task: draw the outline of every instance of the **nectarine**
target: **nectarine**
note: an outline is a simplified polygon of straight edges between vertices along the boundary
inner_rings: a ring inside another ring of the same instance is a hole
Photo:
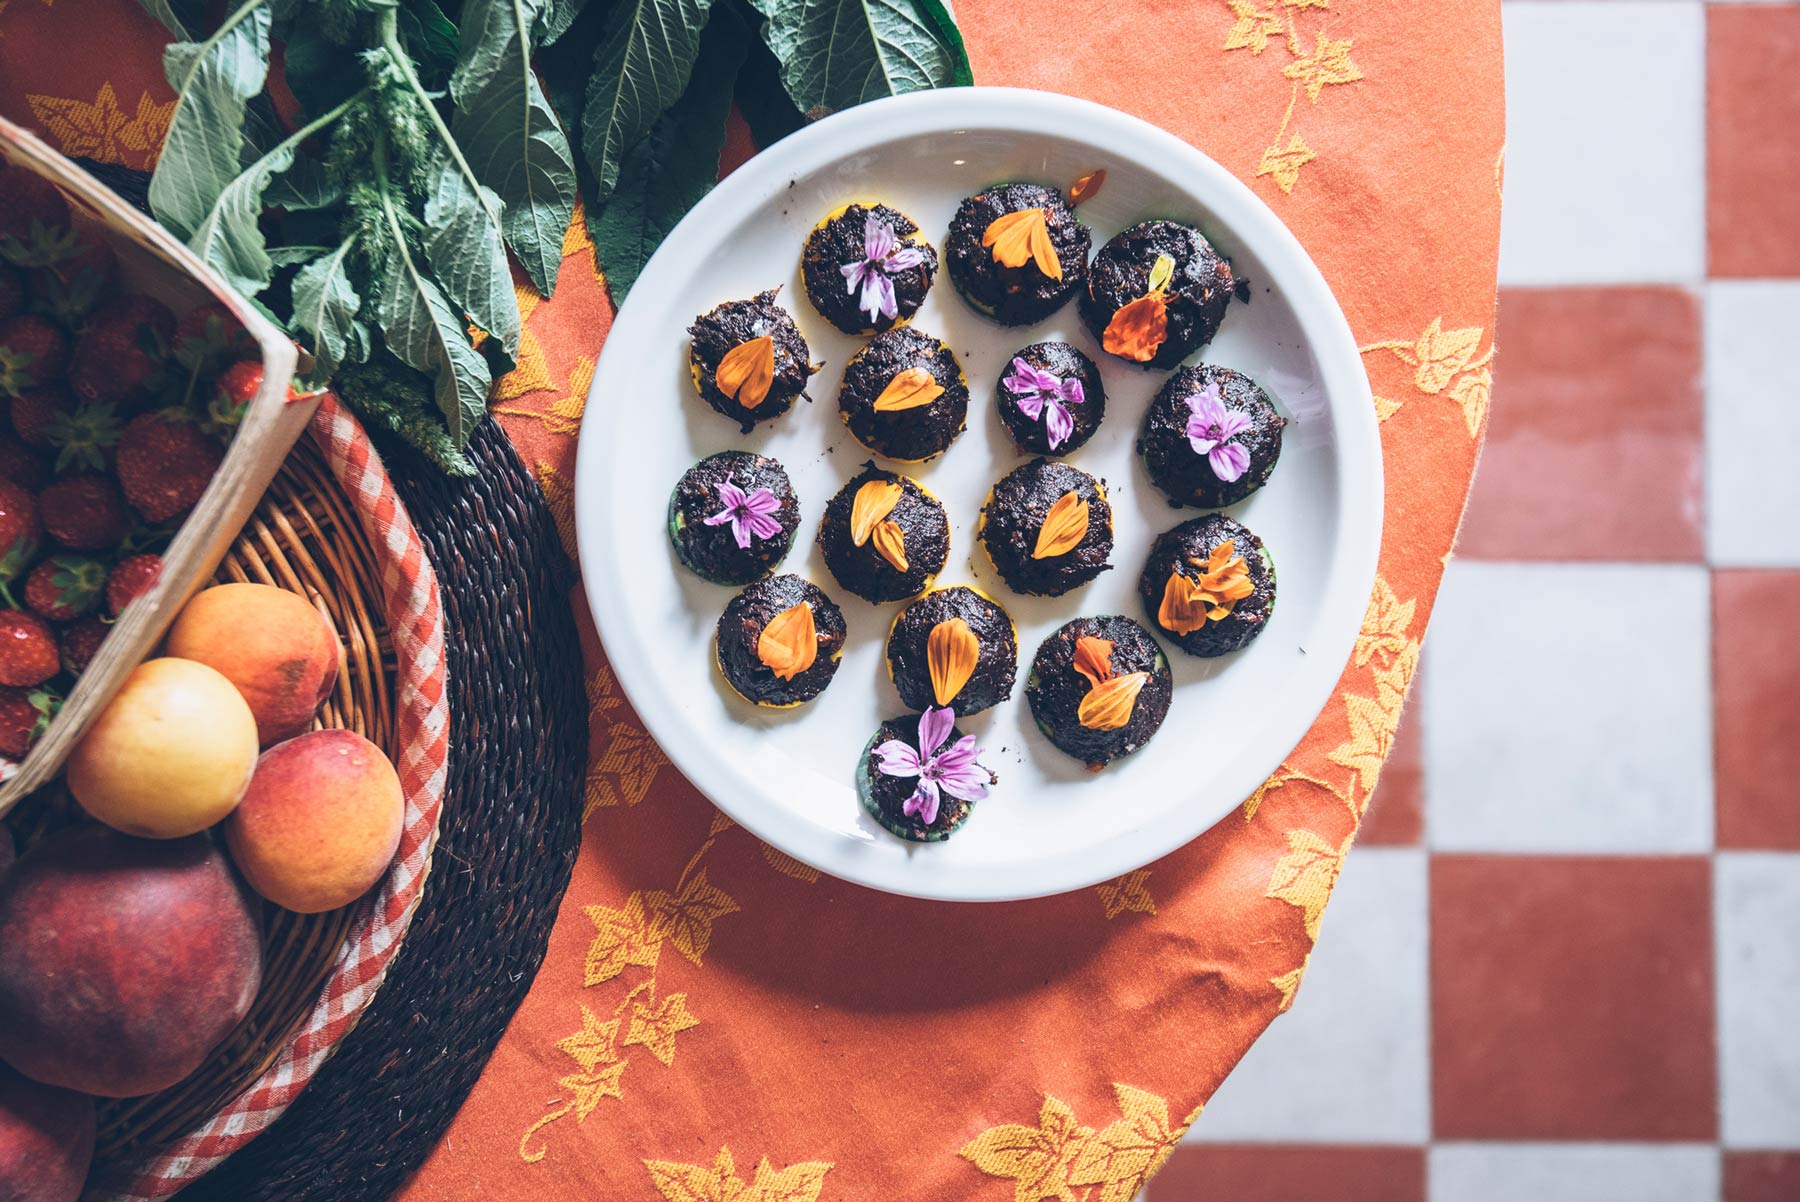
[[[223,827],[234,860],[253,888],[269,901],[304,914],[332,910],[356,900],[380,879],[394,856],[401,834],[404,805],[398,774],[379,747],[352,731],[333,729],[312,732],[276,745],[261,756],[245,797]]]
[[[0,1064],[0,1202],[74,1202],[79,1197],[89,1169],[96,1137],[96,1121],[91,1097],[35,1082]]]
[[[246,704],[229,680],[203,664],[174,657],[146,661],[133,670],[109,704],[92,722],[67,760],[66,784],[81,806],[97,819],[125,833],[152,838],[176,838],[195,833],[223,819],[238,803],[254,768],[258,750],[255,723]]]
[[[165,1089],[191,1074],[247,1014],[260,985],[262,962],[257,905],[235,876],[223,852],[207,835],[166,841],[141,841],[95,825],[61,831],[31,850],[0,881],[0,1059],[37,1082],[109,1097],[137,1096]]]
[[[167,635],[167,654],[208,664],[229,679],[246,699],[256,720],[260,745],[265,747],[305,732],[337,681],[341,648],[331,624],[300,595],[280,588],[254,583],[234,583],[207,588],[189,601]]]

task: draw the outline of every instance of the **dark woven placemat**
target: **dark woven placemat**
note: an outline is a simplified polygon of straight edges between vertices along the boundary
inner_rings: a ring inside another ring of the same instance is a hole
[[[581,654],[568,594],[576,578],[536,484],[499,427],[491,419],[477,433],[469,454],[482,473],[472,481],[451,481],[394,439],[376,441],[437,571],[443,600],[451,722],[449,774],[438,843],[418,912],[380,990],[357,1026],[286,1114],[248,1146],[178,1196],[184,1202],[372,1202],[389,1197],[425,1159],[467,1096],[536,973],[578,849],[588,730]]]

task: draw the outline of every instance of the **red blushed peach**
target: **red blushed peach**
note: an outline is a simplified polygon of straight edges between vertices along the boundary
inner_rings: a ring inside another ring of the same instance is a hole
[[[207,588],[189,601],[167,635],[167,654],[208,664],[233,682],[248,703],[256,721],[260,746],[267,747],[305,732],[335,685],[339,671],[340,643],[329,622],[299,594],[271,586],[239,582]]]
[[[161,1091],[191,1074],[247,1014],[261,984],[262,960],[258,905],[234,875],[222,850],[206,835],[162,842],[133,839],[101,826],[66,829],[30,850],[0,880],[0,1059],[38,1082],[106,1097],[129,1097]]]
[[[79,1197],[89,1169],[97,1134],[93,1100],[82,1094],[37,1083],[0,1064],[0,1202],[74,1202]]]
[[[274,903],[303,914],[333,910],[359,898],[382,877],[397,851],[405,810],[400,783],[392,764],[377,746],[351,731],[332,729],[308,733],[273,747],[262,755],[245,796],[223,829],[237,867],[258,893]]]

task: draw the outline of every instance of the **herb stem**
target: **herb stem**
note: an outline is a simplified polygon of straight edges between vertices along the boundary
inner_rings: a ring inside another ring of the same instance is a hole
[[[411,59],[399,38],[397,24],[397,8],[386,8],[377,16],[377,30],[382,46],[402,72],[407,83],[426,112],[445,146],[446,151],[468,182],[483,210],[496,230],[500,227],[500,216],[483,193],[481,184],[434,102],[415,72]]]

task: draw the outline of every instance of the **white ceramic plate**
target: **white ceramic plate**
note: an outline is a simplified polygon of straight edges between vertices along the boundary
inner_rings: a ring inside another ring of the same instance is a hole
[[[593,380],[579,449],[575,508],[587,592],[609,660],[640,717],[680,770],[728,814],[767,842],[828,873],[888,891],[939,899],[998,900],[1053,894],[1106,880],[1173,851],[1228,814],[1280,764],[1330,697],[1357,633],[1376,570],[1383,500],[1380,442],[1368,383],[1347,322],[1308,254],[1268,208],[1230,173],[1182,141],[1140,120],[1085,101],[1023,90],[979,88],[921,93],[857,106],[789,137],[731,174],[681,222],[649,263],[615,322]],[[1251,303],[1231,305],[1218,338],[1197,357],[1250,373],[1291,420],[1271,483],[1229,512],[1263,538],[1279,569],[1278,603],[1268,628],[1247,650],[1219,660],[1197,660],[1169,647],[1176,688],[1165,727],[1143,750],[1093,775],[1037,732],[1023,693],[1030,660],[1043,637],[1078,614],[1126,613],[1144,621],[1134,586],[1153,537],[1199,511],[1172,509],[1146,478],[1132,446],[1145,406],[1166,377],[1102,355],[1071,304],[1035,327],[1003,328],[966,307],[943,272],[913,322],[954,349],[971,381],[969,429],[932,464],[903,466],[947,504],[953,532],[950,559],[937,584],[973,583],[999,600],[1018,622],[1021,659],[1013,700],[960,723],[977,736],[1000,783],[949,841],[920,845],[893,838],[865,815],[852,784],[860,751],[880,720],[904,712],[883,665],[884,639],[901,603],[872,606],[835,584],[813,543],[824,504],[869,456],[844,430],[834,403],[843,365],[863,340],[842,336],[810,307],[797,268],[804,237],[827,212],[852,200],[882,200],[908,213],[939,248],[959,200],[993,182],[1023,179],[1062,185],[1103,166],[1106,186],[1079,209],[1099,245],[1136,221],[1160,216],[1197,224],[1251,284]],[[850,633],[838,674],[822,697],[793,711],[757,709],[728,689],[713,664],[713,627],[734,590],[704,582],[677,563],[665,532],[666,499],[679,476],[700,457],[735,447],[774,455],[789,469],[804,512],[785,570],[808,576],[843,608]],[[1068,461],[1106,480],[1116,515],[1115,569],[1061,599],[1020,598],[1000,583],[973,537],[979,508],[991,484],[1022,461],[992,408],[996,382],[1015,349],[1045,338],[1069,339],[1101,363],[1108,399],[1103,427]],[[698,313],[776,285],[824,368],[795,410],[745,435],[698,399],[688,378],[686,327]]]

